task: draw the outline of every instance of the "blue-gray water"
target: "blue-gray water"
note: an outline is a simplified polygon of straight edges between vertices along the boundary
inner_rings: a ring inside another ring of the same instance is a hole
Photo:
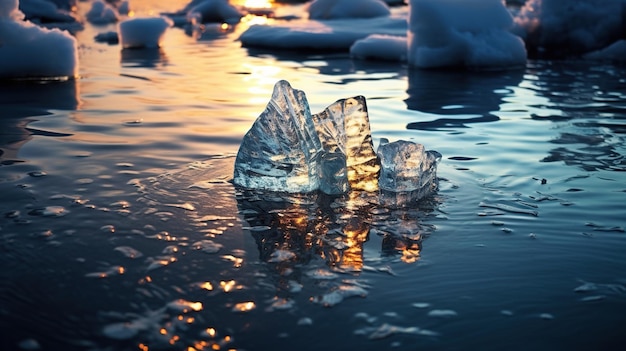
[[[626,67],[605,63],[530,61],[522,71],[480,72],[415,71],[399,64],[357,62],[342,54],[309,56],[248,51],[237,43],[238,30],[198,41],[173,28],[160,51],[120,51],[119,47],[93,43],[93,34],[112,28],[89,26],[80,33],[81,79],[62,83],[0,83],[0,349],[87,350],[189,349],[301,350],[394,349],[409,350],[620,350],[626,341],[622,328],[626,320],[626,145]],[[319,199],[315,205],[300,205],[248,200],[228,183],[240,139],[268,102],[274,82],[283,78],[306,93],[314,113],[340,98],[363,94],[367,99],[375,144],[382,138],[414,140],[442,153],[439,194],[413,209],[392,212],[374,205],[359,206],[354,199]]]

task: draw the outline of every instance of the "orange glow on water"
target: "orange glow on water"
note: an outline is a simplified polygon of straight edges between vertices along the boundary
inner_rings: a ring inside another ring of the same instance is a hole
[[[141,342],[138,346],[138,348],[142,351],[148,351],[149,349],[150,348],[146,345],[142,343]]]
[[[212,291],[214,289],[212,284],[209,282],[205,282],[201,284],[200,287],[205,290]]]
[[[233,307],[233,311],[238,312],[248,312],[256,308],[255,302],[249,301],[248,302],[244,302],[235,304]],[[230,336],[226,336],[224,341],[226,341],[230,340]]]

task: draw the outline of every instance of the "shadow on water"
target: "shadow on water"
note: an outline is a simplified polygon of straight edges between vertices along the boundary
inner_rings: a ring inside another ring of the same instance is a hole
[[[27,80],[23,81],[16,81],[0,82],[0,165],[6,165],[20,162],[17,156],[19,149],[35,135],[54,136],[68,136],[68,134],[45,131],[27,127],[29,123],[33,121],[32,117],[50,115],[52,110],[76,110],[80,104],[78,84],[77,80],[59,81],[48,81]]]
[[[489,112],[499,110],[507,88],[512,86],[516,86],[522,81],[524,70],[498,71],[471,71],[467,72],[436,70],[409,70],[409,84],[407,92],[409,96],[405,101],[408,109],[439,116],[434,120],[414,122],[408,124],[407,129],[436,130],[452,128],[466,128],[467,124],[499,121],[499,117]]]
[[[147,68],[153,68],[168,65],[168,60],[164,51],[160,48],[126,48],[121,50],[121,63],[124,67]]]
[[[558,65],[547,61],[538,61],[529,66],[528,74],[534,77],[534,84],[529,87],[532,92],[548,100],[545,106],[533,106],[540,108],[544,107],[553,112],[543,115],[537,113],[530,115],[533,120],[542,121],[551,120],[560,131],[558,136],[548,141],[559,146],[549,151],[549,155],[542,159],[541,162],[563,162],[567,165],[577,166],[586,171],[606,170],[611,171],[626,171],[626,158],[623,152],[626,141],[626,130],[624,122],[626,118],[626,82],[623,78],[626,74],[626,67],[612,65],[590,66],[586,63],[574,62],[567,62]]]
[[[366,75],[387,74],[391,74],[393,78],[401,78],[406,76],[406,67],[395,63],[377,61],[353,60],[348,53],[326,53],[306,52],[302,53],[290,51],[285,51],[275,50],[269,53],[265,50],[253,48],[246,48],[248,55],[252,57],[263,58],[271,57],[280,61],[293,62],[297,63],[303,67],[313,69],[325,76],[337,76],[348,75],[359,73],[360,80],[350,77],[343,78],[338,84],[346,84],[357,81],[380,80],[378,76],[369,77]]]

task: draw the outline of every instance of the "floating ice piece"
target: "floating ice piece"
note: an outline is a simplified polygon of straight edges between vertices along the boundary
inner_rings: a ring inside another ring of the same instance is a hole
[[[405,15],[393,15],[391,16],[379,17],[368,19],[340,19],[321,21],[314,20],[293,22],[286,25],[253,25],[242,34],[239,39],[244,47],[255,47],[296,51],[300,52],[304,50],[317,51],[340,51],[347,52],[356,41],[373,34],[379,34],[399,36],[407,36],[407,21]]]
[[[372,191],[377,190],[376,179],[379,167],[373,148],[365,98],[361,96],[339,100],[317,115],[311,115],[304,92],[292,89],[287,81],[279,81],[275,86],[272,98],[266,109],[255,122],[244,138],[235,161],[234,183],[247,188],[262,189],[295,193],[306,193],[318,190],[330,194],[341,194],[353,189]]]
[[[182,9],[178,14],[185,13],[189,21],[189,19],[193,18],[198,20],[202,23],[210,22],[229,23],[237,23],[245,15],[235,7],[230,4],[228,0],[193,0]]]
[[[220,250],[222,249],[223,245],[215,242],[211,240],[205,239],[206,240],[201,240],[194,243],[193,243],[192,247],[197,250],[199,250],[209,254],[216,253]]]
[[[351,98],[338,100],[320,113],[312,116],[317,132],[325,152],[322,156],[321,163],[321,181],[320,185],[322,192],[329,194],[339,194],[344,193],[351,188],[360,190],[373,191],[378,189],[376,179],[380,169],[372,141],[368,114],[365,99],[362,95]]]
[[[292,89],[288,81],[278,81],[275,86],[272,97],[265,110],[257,119],[244,137],[236,157],[233,183],[237,185],[254,189],[261,189],[294,193],[307,193],[319,189],[319,157],[322,150],[321,143],[314,126],[306,97],[303,91]]]
[[[292,193],[309,193],[319,190],[327,194],[343,194],[351,190],[377,191],[381,183],[381,190],[389,194],[387,204],[395,206],[403,206],[430,194],[436,189],[436,166],[442,155],[435,151],[425,151],[422,145],[409,142],[382,143],[377,156],[373,149],[369,120],[365,98],[361,96],[338,100],[318,114],[311,115],[304,92],[294,89],[285,81],[280,81],[275,85],[272,97],[265,110],[257,119],[242,141],[235,162],[233,183],[244,188]],[[380,167],[379,158],[387,169],[379,179]]]
[[[123,48],[157,48],[161,46],[161,42],[166,31],[173,24],[170,19],[163,17],[149,17],[145,18],[130,18],[119,23],[119,40]]]
[[[115,8],[110,5],[102,0],[95,0],[92,4],[91,9],[87,12],[86,17],[89,22],[93,24],[108,24],[117,22],[119,20],[119,16]]]
[[[340,285],[337,289],[325,294],[321,296],[315,297],[312,300],[313,302],[318,303],[326,307],[331,307],[336,305],[342,302],[346,298],[357,296],[365,297],[369,294],[365,289],[357,286],[349,285]]]
[[[0,7],[0,78],[73,78],[78,76],[78,58],[76,41],[68,32],[55,29],[50,30],[36,25],[29,21],[23,21],[25,15],[18,10],[18,1],[8,1],[2,0]]]
[[[390,143],[384,137],[379,144],[378,153],[381,164],[381,171],[379,179],[379,185],[381,192],[380,200],[384,205],[402,207],[419,200],[433,193],[437,187],[436,168],[442,155],[435,151],[425,151],[424,146],[413,142],[400,140]]]
[[[483,68],[506,68],[523,66],[526,61],[526,52],[523,40],[509,31],[513,24],[513,19],[501,0],[410,0],[410,8],[408,42],[408,63],[419,68],[456,67]]]
[[[429,311],[428,316],[433,317],[440,317],[444,318],[453,317],[457,316],[459,314],[457,312],[453,310],[443,309],[437,309]]]
[[[582,0],[572,1],[550,0],[528,0],[515,17],[516,26],[515,31],[524,38],[530,56],[540,56],[552,58],[560,58],[579,55],[606,47],[623,38],[624,32],[625,0],[617,0],[610,1],[602,0]],[[625,60],[622,55],[621,60]]]
[[[69,11],[76,5],[75,1],[72,5],[71,0],[64,3],[61,1],[37,0],[23,0],[19,1],[19,10],[24,13],[26,19],[36,23],[49,24],[53,23],[57,25],[70,23],[79,25],[77,18]],[[7,3],[11,3],[14,1],[3,1]]]
[[[365,38],[357,40],[350,48],[350,53],[351,57],[359,59],[370,59],[388,61],[394,61],[407,62],[407,38],[404,36],[400,36],[377,34],[373,34]]]
[[[313,0],[309,6],[309,18],[314,19],[319,19],[356,18],[370,18],[390,15],[390,11],[386,3],[381,0]]]

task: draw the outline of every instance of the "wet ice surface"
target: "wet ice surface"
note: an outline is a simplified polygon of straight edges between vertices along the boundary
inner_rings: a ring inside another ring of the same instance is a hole
[[[245,51],[234,40],[238,33],[200,42],[172,30],[161,51],[121,53],[118,47],[91,43],[95,31],[89,27],[80,36],[82,79],[64,84],[0,85],[2,110],[12,116],[0,118],[0,299],[0,349],[127,350],[201,348],[331,350],[427,349],[538,350],[603,348],[616,349],[626,341],[619,326],[625,323],[626,295],[624,217],[624,68],[607,64],[533,61],[520,71],[499,73],[413,72],[397,65],[356,63],[342,55],[285,56]],[[273,84],[284,78],[307,91],[313,111],[321,111],[339,97],[366,95],[374,146],[383,138],[413,140],[444,154],[438,169],[439,189],[435,198],[410,209],[392,210],[361,197],[282,198],[276,195],[257,197],[235,190],[229,182],[236,152],[243,134],[265,106]],[[223,82],[219,89],[207,89],[207,82]]]

